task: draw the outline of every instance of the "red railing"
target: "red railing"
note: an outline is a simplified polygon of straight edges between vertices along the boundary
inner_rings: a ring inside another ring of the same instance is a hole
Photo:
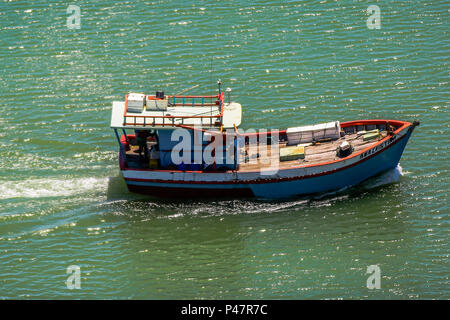
[[[123,121],[123,126],[162,126],[162,127],[166,126],[185,125],[184,120],[189,119],[210,119],[210,127],[216,126],[219,127],[222,125],[223,116],[224,94],[222,93],[217,95],[193,96],[167,96],[169,106],[196,107],[206,107],[219,106],[220,113],[216,115],[189,115],[185,116],[167,115],[160,115],[156,116],[150,115],[134,115],[127,114],[128,95],[125,96],[124,123]],[[150,99],[158,100],[162,100],[162,99],[151,96]],[[162,123],[156,123],[156,119],[162,119]],[[205,99],[210,99],[211,103],[205,103]],[[175,123],[176,120],[181,120],[181,123]],[[201,101],[200,103],[196,102],[196,99]],[[180,100],[182,101],[177,103],[177,99]],[[131,117],[132,121],[128,122]],[[187,102],[191,99],[192,102]],[[142,121],[137,121],[142,118]],[[217,99],[213,102],[211,101]]]

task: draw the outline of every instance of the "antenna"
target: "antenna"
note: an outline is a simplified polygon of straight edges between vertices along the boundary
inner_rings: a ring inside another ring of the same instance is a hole
[[[213,56],[211,56],[210,69],[210,81],[212,87],[213,85]],[[213,92],[213,87],[212,90],[211,92]]]

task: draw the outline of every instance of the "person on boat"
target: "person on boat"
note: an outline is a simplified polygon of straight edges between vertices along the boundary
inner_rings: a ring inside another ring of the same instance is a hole
[[[148,152],[147,139],[150,135],[150,132],[147,130],[135,130],[135,132],[137,140],[137,144],[139,147],[139,151],[138,149],[139,155],[141,158],[142,156],[142,151],[144,151],[144,158],[147,162],[148,158]]]

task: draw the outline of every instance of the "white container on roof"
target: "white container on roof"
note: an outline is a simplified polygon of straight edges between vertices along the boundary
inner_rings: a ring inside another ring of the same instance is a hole
[[[145,96],[144,94],[136,93],[130,93],[127,98],[127,112],[134,113],[139,113],[143,112],[145,104]]]
[[[166,111],[168,106],[168,99],[156,99],[152,96],[147,96],[146,99],[146,110],[159,111]]]

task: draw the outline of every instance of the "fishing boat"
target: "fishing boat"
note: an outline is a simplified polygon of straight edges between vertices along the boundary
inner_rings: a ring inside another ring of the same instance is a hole
[[[174,198],[183,197],[254,197],[268,199],[275,199],[329,192],[351,187],[397,166],[412,132],[419,122],[377,119],[372,120],[336,121],[306,126],[291,127],[283,130],[241,130],[242,107],[239,103],[231,101],[229,88],[227,100],[219,84],[218,95],[166,95],[160,90],[154,95],[135,93],[126,94],[124,101],[115,101],[112,106],[111,127],[114,131],[119,145],[119,166],[129,191],[153,196]]]

